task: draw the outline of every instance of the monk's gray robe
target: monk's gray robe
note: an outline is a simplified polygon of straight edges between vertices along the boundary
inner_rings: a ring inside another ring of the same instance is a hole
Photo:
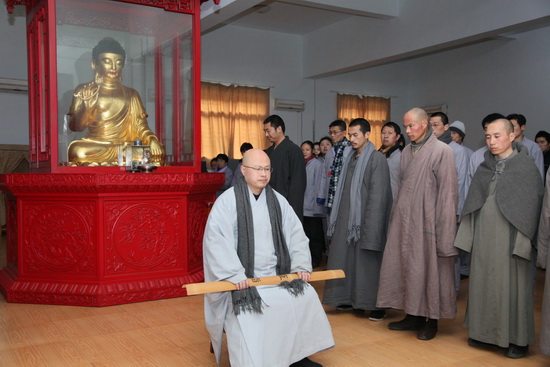
[[[223,329],[226,333],[231,366],[278,366],[285,367],[310,355],[333,346],[334,342],[328,320],[315,291],[312,286],[307,286],[305,294],[297,297],[292,296],[288,291],[277,286],[265,286],[258,289],[265,305],[262,314],[242,312],[237,316],[233,312],[231,292],[215,293],[205,295],[205,319],[218,363],[221,356]],[[245,272],[237,254],[237,217],[234,188],[230,188],[216,200],[208,219],[203,241],[205,282],[225,280],[236,283],[246,279]],[[259,277],[276,275],[276,256],[272,238],[271,225],[264,189],[257,201],[249,189],[249,194],[254,224],[255,252],[254,276]],[[282,217],[282,226],[291,259],[291,272],[311,271],[311,260],[308,242],[300,221],[287,201],[280,194],[275,193],[281,207]]]
[[[490,186],[493,191],[479,212],[468,216],[462,220],[455,246],[471,253],[468,304],[464,323],[464,327],[469,329],[469,337],[479,341],[505,347],[511,343],[522,346],[534,343],[534,324],[533,293],[534,267],[531,261],[531,243],[529,239],[515,230],[499,211],[495,197],[494,184]],[[464,242],[471,242],[469,246]]]
[[[400,176],[400,170],[401,150],[397,149],[387,158],[387,162],[389,167],[393,202],[397,200],[399,188]]]
[[[550,356],[550,251],[548,251],[550,243],[550,170],[548,170],[546,177],[546,186],[538,231],[538,244],[537,265],[545,269],[545,282],[542,308],[540,345],[540,349],[543,354]]]
[[[536,191],[542,192],[542,182],[538,176],[536,167],[524,152],[518,153],[514,151],[498,174],[493,174],[487,169],[483,180],[477,180],[488,160],[493,158],[490,152],[486,152],[486,161],[481,165],[472,182],[470,193],[486,186],[487,194],[479,197],[486,198],[479,209],[468,213],[467,204],[455,242],[456,247],[471,253],[468,302],[464,325],[468,330],[470,338],[506,348],[511,344],[522,346],[534,343],[534,303],[533,296],[534,270],[534,256],[535,252],[530,239],[534,234],[532,230],[526,233],[516,227],[513,219],[514,215],[531,218],[535,223],[531,224],[535,229],[540,209],[540,196],[537,203]],[[499,194],[499,190],[509,190],[519,196],[518,200],[524,199],[525,206],[510,205],[510,195]],[[515,165],[522,169],[523,175],[507,173],[508,165]],[[519,194],[528,184],[530,188],[528,194]],[[506,180],[506,184],[500,184],[500,180]],[[516,185],[512,182],[517,182],[517,187],[509,187]],[[466,204],[473,201],[468,198]],[[512,214],[515,208],[518,214]],[[529,176],[534,180],[530,183]]]
[[[356,166],[355,151],[351,151],[346,159],[347,166],[346,175],[340,183],[344,184],[333,236],[332,237],[328,259],[327,269],[343,269],[346,275],[344,279],[326,280],[323,300],[323,304],[332,306],[347,305],[352,305],[354,309],[372,310],[376,309],[376,299],[378,290],[379,276],[392,202],[392,192],[388,165],[383,154],[377,151],[373,152],[368,162],[361,187],[362,193],[361,197],[364,202],[361,203],[361,235],[357,242],[353,240],[348,244],[346,239],[350,214],[350,201],[357,197],[351,189],[352,178],[355,171],[361,169]]]

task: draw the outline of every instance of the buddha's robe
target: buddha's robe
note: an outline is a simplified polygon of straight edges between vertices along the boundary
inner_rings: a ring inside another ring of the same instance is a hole
[[[147,114],[137,91],[131,88],[120,85],[120,96],[112,97],[116,99],[122,98],[124,103],[113,103],[110,109],[102,109],[102,97],[100,96],[97,104],[88,121],[79,121],[77,125],[88,129],[85,138],[71,142],[68,149],[69,162],[118,162],[119,148],[132,144],[135,139],[140,139],[143,145],[150,145],[151,137],[157,138],[149,127],[147,121]],[[76,87],[72,104],[68,115],[73,119],[79,110],[86,108],[82,99],[78,96],[84,85]],[[122,105],[119,111],[113,111],[115,106]],[[152,163],[160,163],[158,159]]]

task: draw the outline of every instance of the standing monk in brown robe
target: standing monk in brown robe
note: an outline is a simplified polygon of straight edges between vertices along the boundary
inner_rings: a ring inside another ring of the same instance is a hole
[[[453,318],[456,313],[456,298],[454,282],[454,257],[458,252],[453,246],[456,230],[457,179],[453,151],[448,145],[438,140],[432,133],[426,112],[419,108],[413,108],[404,115],[403,124],[411,144],[407,145],[402,152],[400,182],[398,198],[392,210],[387,241],[382,262],[377,307],[401,309],[408,313],[403,320],[389,324],[390,330],[418,330],[418,339],[425,340],[433,339],[437,332],[437,324],[439,318]]]

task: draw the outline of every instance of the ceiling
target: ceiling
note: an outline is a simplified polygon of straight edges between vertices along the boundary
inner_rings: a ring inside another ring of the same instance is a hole
[[[221,0],[217,7],[212,0],[201,5],[201,27],[204,33],[227,25],[299,35],[304,35],[316,30],[352,17],[389,18],[396,16],[400,0],[263,0]]]
[[[323,62],[310,63],[306,75],[310,77],[326,76],[423,56],[479,43],[497,40],[510,41],[516,38],[519,33],[550,25],[550,5],[544,0],[531,0],[525,5],[519,5],[512,0],[508,0],[507,8],[500,14],[494,11],[497,0],[491,1],[489,5],[472,0],[463,2],[446,0],[442,3],[432,0],[221,0],[216,4],[211,0],[201,4],[201,30],[203,35],[228,25],[242,28],[291,34],[304,37],[308,51],[306,57]],[[379,45],[376,49],[345,47],[352,43]],[[329,58],[334,52],[339,53],[346,52],[350,54],[347,58],[336,60]],[[416,26],[426,21],[430,22],[428,27]],[[448,18],[448,11],[455,11],[454,18]],[[335,28],[339,33],[339,37],[331,37]],[[438,32],[426,31],[431,26]],[[443,17],[437,12],[445,12]]]
[[[353,17],[384,19],[389,19],[399,17],[399,9],[403,0],[220,0],[218,6],[211,0],[201,4],[201,28],[203,34],[227,25],[299,35],[305,35],[311,32]],[[542,23],[519,25],[510,30],[507,34],[499,35],[506,37],[536,28],[550,26],[550,19]]]
[[[334,11],[278,1],[270,1],[263,4],[257,5],[242,15],[238,16],[226,23],[236,26],[271,31],[301,35],[306,34],[329,25],[351,17],[354,15]]]

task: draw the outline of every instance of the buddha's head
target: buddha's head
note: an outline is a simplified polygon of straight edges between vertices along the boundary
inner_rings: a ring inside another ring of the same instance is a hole
[[[121,73],[125,63],[126,52],[119,42],[111,38],[104,38],[92,49],[92,68],[99,77],[119,81],[121,80]]]

